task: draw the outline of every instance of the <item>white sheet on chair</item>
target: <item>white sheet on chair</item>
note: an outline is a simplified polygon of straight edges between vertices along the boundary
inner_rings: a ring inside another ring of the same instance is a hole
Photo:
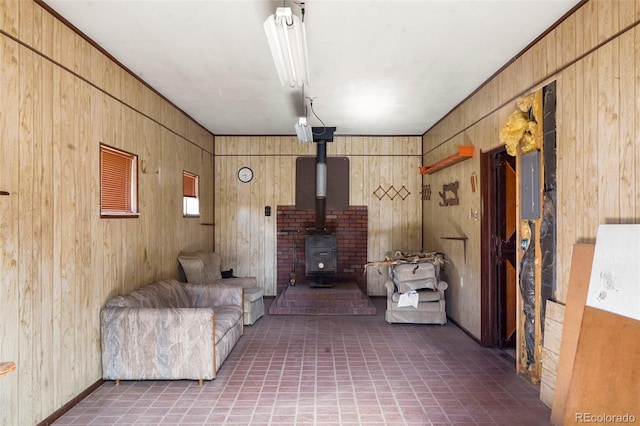
[[[405,293],[401,293],[398,302],[398,307],[405,307],[412,306],[417,309],[418,308],[419,298],[417,291],[413,290]]]

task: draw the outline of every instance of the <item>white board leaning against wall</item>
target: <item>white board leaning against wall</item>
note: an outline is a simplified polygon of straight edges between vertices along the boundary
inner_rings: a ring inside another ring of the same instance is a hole
[[[640,321],[640,225],[623,224],[609,225],[599,225],[595,249],[594,258],[586,305]]]

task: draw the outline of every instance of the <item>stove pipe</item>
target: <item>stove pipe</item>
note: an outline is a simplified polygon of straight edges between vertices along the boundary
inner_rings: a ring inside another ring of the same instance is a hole
[[[327,186],[327,166],[326,143],[333,141],[334,134],[336,127],[312,127],[313,141],[317,144],[316,169],[316,223],[315,228],[319,231],[325,231]]]
[[[318,230],[325,230],[326,212],[327,177],[326,150],[326,142],[322,140],[317,142],[316,173],[316,197],[315,201],[316,213],[316,221],[315,228]]]

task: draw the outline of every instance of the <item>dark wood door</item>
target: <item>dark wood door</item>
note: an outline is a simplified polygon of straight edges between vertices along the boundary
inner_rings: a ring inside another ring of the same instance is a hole
[[[496,266],[497,304],[497,347],[514,347],[516,330],[516,200],[516,181],[515,158],[502,152],[496,155],[495,165],[497,189],[496,212],[496,226],[494,239],[496,246],[496,257],[495,262]]]
[[[517,295],[516,262],[517,223],[516,208],[516,167],[515,158],[507,155],[504,147],[481,153],[482,222],[481,227],[481,345],[488,347],[514,347],[516,336],[516,299]]]

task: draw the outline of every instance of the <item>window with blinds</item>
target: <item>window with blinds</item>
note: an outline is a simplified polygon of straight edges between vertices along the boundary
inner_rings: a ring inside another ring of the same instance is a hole
[[[199,206],[199,179],[198,175],[183,170],[183,217],[200,217]]]
[[[100,147],[100,201],[101,217],[138,217],[137,192],[137,155],[132,154],[101,144]]]

